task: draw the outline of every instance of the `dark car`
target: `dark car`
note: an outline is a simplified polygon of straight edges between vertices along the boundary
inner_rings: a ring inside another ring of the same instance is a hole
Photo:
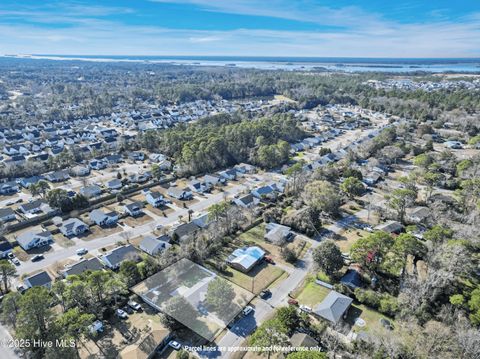
[[[298,301],[294,299],[290,298],[289,300],[288,298],[288,304],[291,305],[298,306]]]
[[[263,300],[264,299],[271,297],[272,294],[270,290],[269,289],[265,289],[260,292],[260,296]]]
[[[36,262],[44,259],[44,255],[43,254],[40,254],[33,256],[31,260],[32,262]]]
[[[272,264],[275,264],[274,260],[269,256],[265,256],[264,258],[265,262]]]
[[[127,306],[129,305],[125,306],[121,309],[124,309],[122,310],[129,314],[133,314],[134,313],[133,309],[129,306]]]

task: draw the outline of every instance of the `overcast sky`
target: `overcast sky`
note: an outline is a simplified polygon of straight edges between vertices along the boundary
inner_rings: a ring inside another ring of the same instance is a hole
[[[0,0],[0,54],[60,54],[83,55],[180,55],[283,56],[354,57],[480,57],[480,0],[395,0],[262,0],[147,0],[125,1],[121,0],[67,1],[33,0],[29,1]]]

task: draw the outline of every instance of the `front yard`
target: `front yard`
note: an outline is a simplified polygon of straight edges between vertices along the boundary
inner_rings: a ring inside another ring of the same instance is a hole
[[[247,273],[243,273],[229,266],[224,273],[220,273],[223,277],[243,288],[255,294],[257,294],[268,287],[284,274],[284,270],[276,266],[263,262],[258,264],[251,270]]]
[[[305,280],[303,285],[292,293],[292,296],[301,304],[308,306],[313,309],[327,296],[330,291],[331,290],[316,283],[314,277],[310,277]]]

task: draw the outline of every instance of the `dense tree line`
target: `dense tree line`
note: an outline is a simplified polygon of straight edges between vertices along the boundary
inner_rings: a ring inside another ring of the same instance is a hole
[[[174,158],[177,164],[181,166],[184,172],[191,173],[202,173],[244,162],[256,164],[264,168],[273,168],[285,163],[288,159],[290,148],[288,142],[293,142],[303,138],[305,134],[291,117],[286,115],[275,115],[271,117],[254,120],[243,120],[239,117],[233,117],[229,115],[219,115],[195,124],[180,126],[164,131],[150,131],[144,134],[139,140],[141,144],[148,148],[159,151]]]

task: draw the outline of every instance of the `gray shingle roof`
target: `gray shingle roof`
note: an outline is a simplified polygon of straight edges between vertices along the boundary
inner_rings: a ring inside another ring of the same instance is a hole
[[[104,256],[105,260],[106,259],[114,266],[119,264],[125,260],[129,259],[130,260],[134,260],[139,257],[139,253],[137,249],[131,245],[125,245],[127,246],[122,246],[114,249]]]
[[[68,267],[64,272],[65,276],[72,275],[78,275],[88,270],[92,270],[93,271],[102,269],[103,267],[102,263],[100,262],[98,258],[94,257],[93,258],[87,259],[82,260]]]
[[[3,218],[9,216],[14,215],[14,211],[10,208],[0,208],[0,218]]]
[[[353,301],[352,299],[340,293],[333,291],[331,291],[327,296],[314,310],[315,313],[321,317],[334,323],[337,323],[349,307]]]
[[[32,287],[35,286],[42,286],[44,285],[52,282],[51,278],[46,271],[43,271],[36,274],[25,279],[25,281],[28,281]]]

